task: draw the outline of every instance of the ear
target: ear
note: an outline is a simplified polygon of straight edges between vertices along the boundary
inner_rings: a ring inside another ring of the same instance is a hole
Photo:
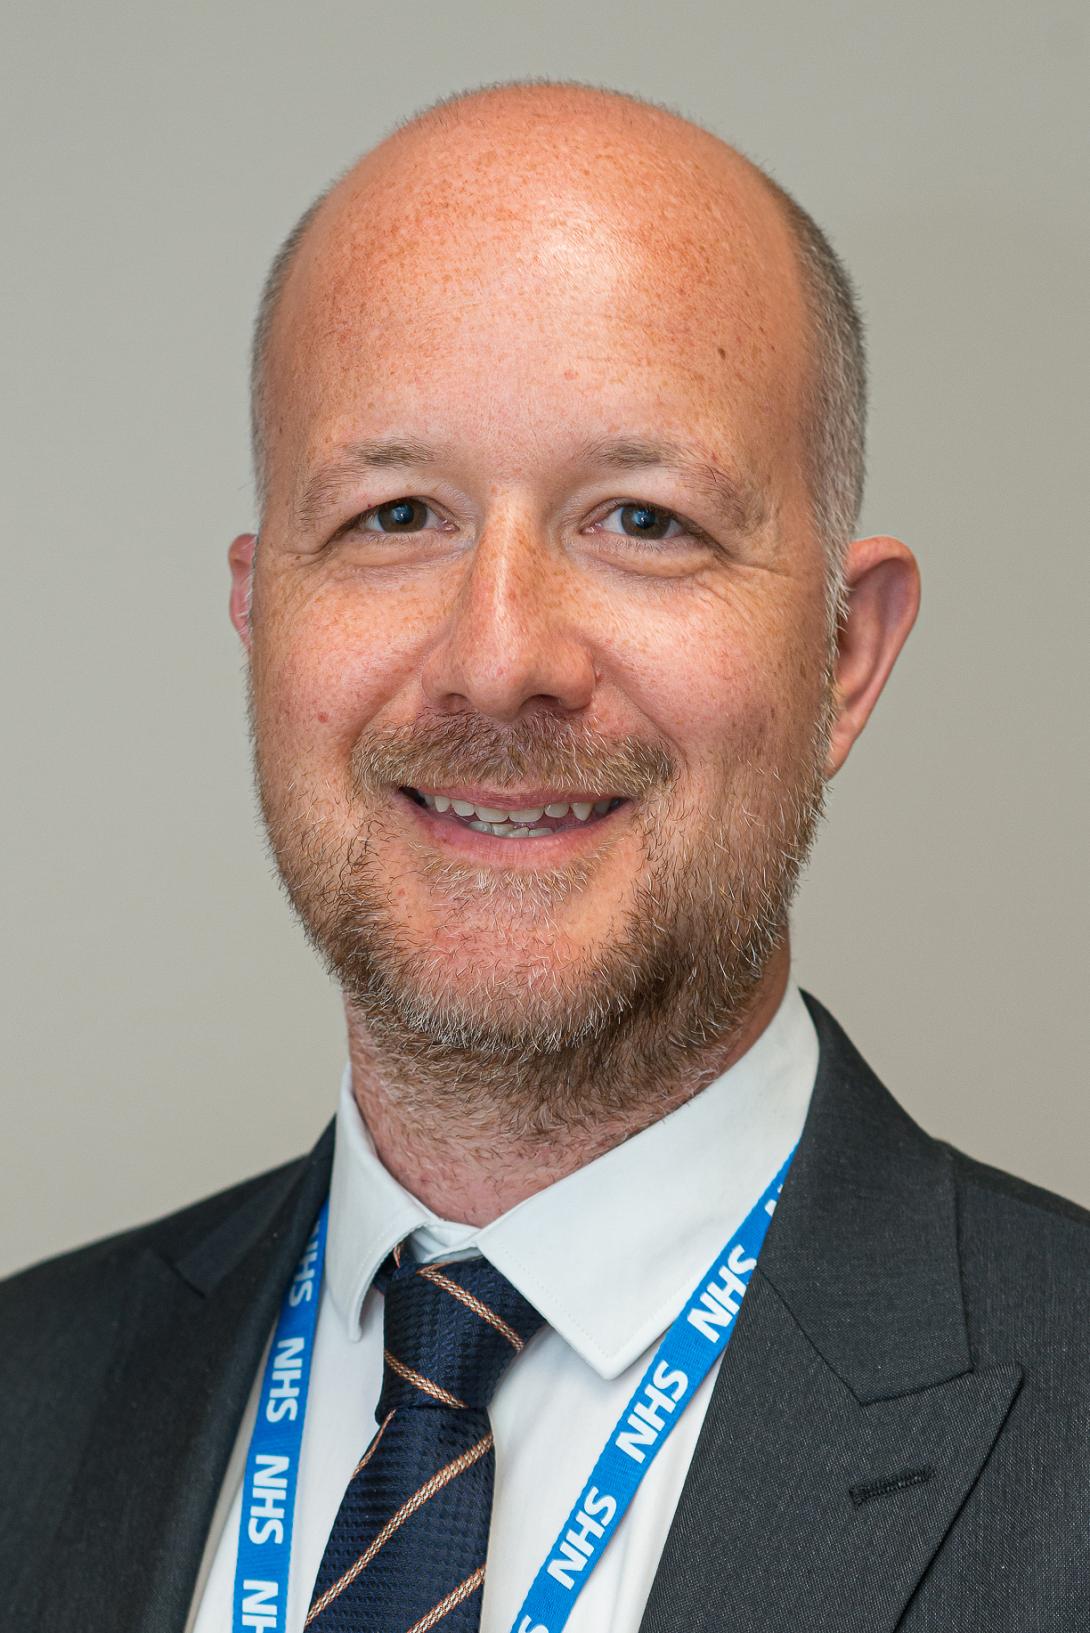
[[[258,535],[246,533],[236,536],[232,541],[228,552],[231,580],[229,607],[231,621],[248,652],[251,641],[250,612],[251,608],[254,555]]]
[[[830,778],[839,770],[864,727],[914,623],[920,601],[920,574],[913,554],[901,541],[888,537],[872,537],[853,542],[844,565],[848,612],[840,630],[836,671],[837,708],[826,764],[826,778]]]

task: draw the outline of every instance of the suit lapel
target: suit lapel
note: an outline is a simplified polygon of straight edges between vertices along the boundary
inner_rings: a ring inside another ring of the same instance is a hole
[[[891,1099],[826,1012],[808,999],[820,1035],[821,1063],[804,1135],[715,1388],[642,1624],[641,1633],[698,1633],[734,1624],[753,1633],[796,1627],[840,1633],[890,1633],[970,1491],[1002,1425],[1022,1379],[1017,1365],[972,1369],[960,1290],[953,1185],[946,1156]]]
[[[284,1290],[328,1188],[332,1138],[329,1128],[309,1158],[276,1176],[180,1260],[145,1247],[129,1282],[131,1292],[119,1319],[113,1364],[95,1412],[89,1440],[79,1453],[68,1500],[46,1554],[50,1563],[30,1624],[42,1633],[74,1627],[102,1627],[102,1604],[111,1605],[110,1633],[164,1633],[183,1628],[212,1512],[246,1401]],[[158,1471],[154,1482],[142,1476],[148,1467]]]
[[[976,1479],[1020,1385],[1017,1365],[972,1370],[960,1293],[952,1183],[945,1156],[891,1100],[828,1014],[810,1000],[821,1043],[821,1063],[806,1129],[713,1395],[640,1633],[711,1633],[728,1623],[758,1633],[792,1627],[841,1633],[890,1633]],[[119,1311],[114,1360],[85,1447],[75,1450],[69,1499],[33,1568],[37,1586],[28,1603],[16,1589],[12,1606],[36,1633],[102,1626],[102,1605],[109,1603],[111,1633],[173,1633],[182,1628],[224,1469],[279,1302],[329,1184],[331,1128],[307,1160],[270,1181],[181,1259],[145,1248]],[[144,1467],[159,1470],[157,1484],[139,1477]]]

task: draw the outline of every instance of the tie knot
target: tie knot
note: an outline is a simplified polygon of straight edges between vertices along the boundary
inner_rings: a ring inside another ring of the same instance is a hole
[[[419,1406],[487,1409],[493,1393],[508,1366],[542,1324],[542,1317],[499,1271],[481,1257],[435,1265],[417,1264],[406,1255],[386,1280],[384,1319],[385,1368],[377,1415],[381,1421],[394,1407]]]

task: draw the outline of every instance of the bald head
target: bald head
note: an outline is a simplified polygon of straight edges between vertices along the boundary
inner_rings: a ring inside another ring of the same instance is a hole
[[[662,303],[676,312],[679,331],[709,322],[709,303],[688,305],[688,292],[730,284],[730,322],[716,309],[721,359],[756,379],[759,349],[776,359],[763,389],[784,392],[783,412],[795,418],[814,525],[835,564],[854,531],[862,495],[865,377],[861,328],[847,275],[822,232],[801,207],[750,161],[697,125],[632,96],[576,84],[531,82],[498,85],[448,98],[402,124],[311,204],[282,246],[267,276],[255,328],[252,371],[253,450],[259,501],[264,505],[276,452],[281,396],[302,389],[301,353],[309,359],[312,339],[343,331],[350,303],[372,298],[380,283],[406,300],[472,303],[472,277],[460,276],[476,255],[494,269],[506,260],[541,281],[592,276],[604,304],[617,310],[636,284],[644,300],[655,298],[659,267]],[[421,254],[433,287],[421,289]]]
[[[787,910],[824,793],[866,720],[916,612],[918,578],[906,547],[887,537],[845,542],[859,497],[862,384],[859,334],[846,284],[816,229],[751,163],[708,133],[655,106],[582,86],[505,85],[448,102],[403,126],[340,178],[293,236],[270,278],[256,343],[256,426],[263,491],[261,531],[232,541],[232,619],[246,647],[259,791],[273,849],[292,901],[344,990],[363,1080],[389,1085],[411,1143],[429,1126],[441,1151],[468,1126],[482,1137],[491,1187],[498,1149],[570,1148],[570,1128],[636,1129],[669,1107],[662,1088],[676,1071],[679,1097],[713,1078],[774,1011],[788,977]]]

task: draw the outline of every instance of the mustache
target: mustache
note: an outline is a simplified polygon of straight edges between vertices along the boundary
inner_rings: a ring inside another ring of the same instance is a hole
[[[371,790],[391,786],[483,784],[497,793],[527,785],[604,791],[634,800],[670,786],[677,774],[676,763],[664,745],[629,735],[609,739],[582,725],[574,726],[541,712],[505,725],[478,715],[424,715],[410,725],[386,727],[360,735],[350,758],[356,786]]]

